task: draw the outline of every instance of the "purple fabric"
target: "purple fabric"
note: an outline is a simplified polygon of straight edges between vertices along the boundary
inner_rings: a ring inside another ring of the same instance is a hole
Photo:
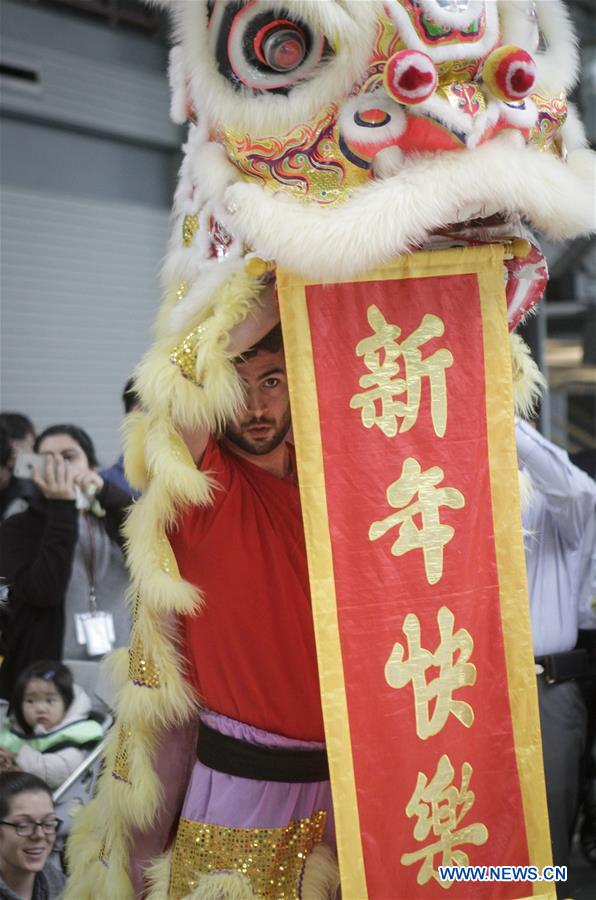
[[[248,828],[271,828],[287,826],[293,820],[311,817],[316,811],[325,810],[327,814],[324,841],[335,849],[335,831],[329,781],[304,784],[293,784],[252,780],[217,772],[195,760],[182,812],[184,818],[208,824]],[[223,734],[252,743],[273,747],[312,749],[324,749],[324,744],[290,739],[261,730],[210,711],[203,710],[199,716],[205,724]]]

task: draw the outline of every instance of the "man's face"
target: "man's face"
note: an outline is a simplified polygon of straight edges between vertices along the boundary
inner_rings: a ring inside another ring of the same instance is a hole
[[[246,387],[246,405],[236,420],[226,428],[225,435],[228,441],[248,454],[263,455],[270,453],[285,440],[291,424],[288,390],[284,355],[282,350],[276,353],[260,351],[252,358],[235,366]]]

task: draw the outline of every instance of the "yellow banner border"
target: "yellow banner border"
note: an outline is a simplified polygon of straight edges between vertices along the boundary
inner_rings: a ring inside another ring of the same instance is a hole
[[[327,749],[334,803],[338,853],[342,884],[342,896],[347,900],[367,900],[368,894],[364,869],[344,674],[338,623],[329,522],[317,393],[309,323],[304,286],[278,270],[277,278],[292,414],[297,423],[310,423],[311,427],[295,428],[294,433],[309,572]],[[297,347],[303,343],[310,351],[307,356]]]
[[[512,367],[510,343],[502,340],[502,333],[507,331],[506,309],[499,299],[503,294],[502,272],[486,270],[478,273],[482,313],[484,346],[487,435],[496,560],[499,584],[500,606],[515,750],[521,791],[530,864],[542,868],[552,864],[551,846],[542,754],[542,746],[530,622],[527,579],[520,512],[518,462],[514,437]],[[533,896],[549,899],[557,896],[555,886],[533,881]],[[537,765],[533,765],[528,750],[536,742],[541,753]],[[508,487],[507,491],[501,490],[504,479]]]
[[[486,414],[490,481],[501,616],[514,742],[530,863],[541,868],[552,863],[543,771],[529,748],[541,746],[535,679],[528,682],[528,672],[534,672],[525,563],[520,519],[516,448],[513,438],[513,395],[510,348],[508,339],[503,273],[504,245],[494,245],[419,252],[397,258],[385,266],[349,279],[346,283],[470,274],[478,277],[481,306],[485,369]],[[322,283],[317,280],[308,281],[278,268],[277,283],[285,348],[310,578],[320,681],[336,823],[342,894],[346,900],[366,900],[368,893],[366,886],[337,611],[316,384],[305,287]],[[550,900],[555,896],[555,888],[535,881],[533,895]],[[507,493],[502,489],[504,472],[508,475]]]

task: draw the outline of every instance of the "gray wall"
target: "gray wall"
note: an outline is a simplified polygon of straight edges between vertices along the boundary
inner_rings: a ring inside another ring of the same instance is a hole
[[[150,341],[150,328],[160,297],[158,274],[168,233],[168,218],[182,135],[168,119],[167,49],[159,37],[29,3],[3,2],[1,63],[35,73],[36,82],[0,77],[2,103],[0,141],[0,186],[2,191],[0,313],[0,408],[23,411],[32,417],[38,429],[58,421],[74,421],[87,429],[95,440],[102,463],[110,463],[118,452],[122,386]]]

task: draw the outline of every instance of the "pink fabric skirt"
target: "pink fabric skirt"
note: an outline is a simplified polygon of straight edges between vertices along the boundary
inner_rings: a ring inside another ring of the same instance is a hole
[[[329,781],[301,784],[252,780],[216,771],[207,767],[197,760],[194,764],[182,811],[183,818],[207,824],[239,828],[272,828],[283,827],[296,820],[306,819],[322,809],[327,813],[323,840],[335,850],[335,831]],[[295,740],[265,731],[204,709],[199,716],[205,724],[221,733],[246,742],[274,748],[311,750],[324,748],[324,743]]]

